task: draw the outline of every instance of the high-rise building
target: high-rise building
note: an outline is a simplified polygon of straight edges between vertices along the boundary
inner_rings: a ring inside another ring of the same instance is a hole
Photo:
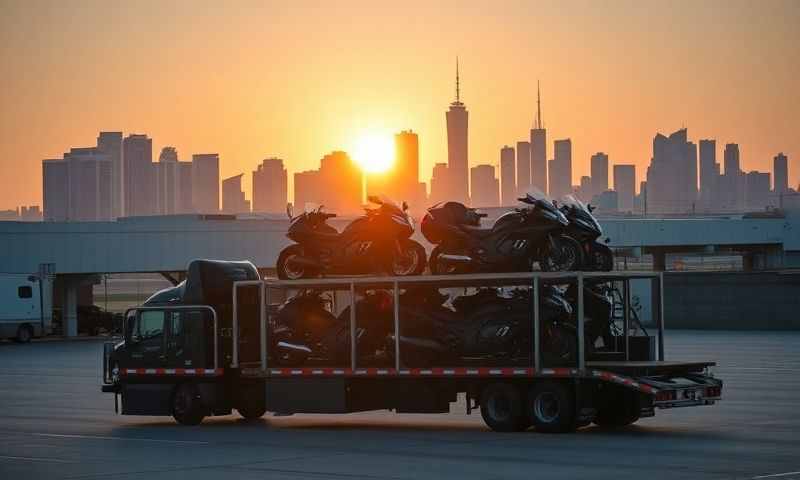
[[[163,215],[167,215],[179,213],[180,191],[180,178],[179,165],[177,151],[174,147],[167,146],[163,148],[159,156],[159,161],[153,165],[155,172],[156,196],[156,213]]]
[[[429,204],[435,204],[447,200],[451,198],[449,191],[450,184],[448,166],[446,163],[436,163],[433,168],[430,183],[430,193]]]
[[[319,205],[323,204],[323,196],[321,176],[319,170],[309,170],[311,171],[296,172],[294,175],[294,201],[293,206],[295,215],[304,211],[308,205],[314,204]]]
[[[266,158],[262,162],[252,174],[252,186],[253,212],[272,213],[280,213],[286,208],[287,198],[287,171],[284,166],[282,160],[278,158]]]
[[[546,131],[543,125],[541,115],[541,106],[539,85],[537,80],[537,113],[533,128],[530,131],[531,180],[532,185],[544,193],[548,193],[548,166],[546,150],[547,140]]]
[[[329,211],[345,214],[351,214],[361,212],[363,204],[363,176],[362,171],[345,151],[334,151],[324,156],[320,163],[320,171],[322,186],[323,203]]]
[[[725,145],[724,156],[724,174],[720,177],[718,192],[719,206],[722,211],[742,211],[746,206],[746,181],[744,172],[740,169],[740,154],[738,144],[730,143]]]
[[[602,152],[598,152],[591,157],[590,162],[591,188],[591,198],[608,190],[608,182],[609,164],[608,155]]]
[[[223,212],[229,214],[246,213],[250,213],[250,202],[245,199],[245,194],[242,190],[242,186],[241,182],[243,174],[238,174],[223,180],[222,183],[222,208]]]
[[[469,204],[468,153],[468,112],[464,104],[460,100],[460,81],[457,61],[456,66],[456,96],[455,101],[451,103],[446,115],[448,150],[448,178],[451,183],[449,190],[453,200]]]
[[[123,139],[123,175],[124,209],[125,215],[130,216],[150,215],[156,213],[156,187],[154,179],[155,175],[152,163],[152,139],[143,134],[131,134]]]
[[[702,209],[708,210],[712,210],[716,208],[716,192],[715,188],[718,182],[719,173],[719,165],[716,161],[716,141],[712,139],[703,139],[699,141],[699,157],[700,189],[699,198]]]
[[[43,217],[44,221],[54,221],[63,222],[69,220],[69,171],[67,162],[62,159],[45,159],[42,163],[43,195],[43,208],[44,212]]]
[[[781,152],[776,155],[773,159],[774,192],[777,194],[783,194],[789,192],[788,179],[788,157]]]
[[[69,181],[68,221],[106,221],[112,219],[111,177],[112,173],[111,161],[108,155],[99,151],[95,146],[86,148],[72,148],[69,153],[64,153],[64,160],[67,164]]]
[[[520,196],[522,196],[530,190],[531,186],[530,176],[531,172],[530,146],[530,142],[524,141],[519,141],[517,144],[517,173],[516,177],[517,185],[517,191]]]
[[[216,152],[209,154],[194,154],[192,157],[192,186],[193,208],[197,213],[206,214],[214,214],[219,212],[220,184],[219,161],[219,156]]]
[[[564,139],[554,141],[554,157],[550,168],[555,170],[551,172],[550,179],[550,196],[557,199],[564,195],[571,193],[572,189],[571,177],[572,179],[571,139]]]
[[[745,176],[745,204],[747,209],[755,211],[763,210],[770,204],[770,174],[756,171],[750,171]]]
[[[417,208],[424,200],[417,197],[419,193],[419,142],[418,135],[410,130],[405,130],[395,135],[395,146],[394,183],[396,191],[394,197],[399,201],[406,201]]]
[[[635,187],[636,185],[635,165],[627,165],[619,164],[613,166],[614,185],[614,189],[617,193],[619,211],[624,212],[634,212]]]
[[[509,146],[505,146],[501,149],[500,156],[501,195],[500,204],[504,206],[512,206],[516,204],[517,194],[516,190],[514,158],[515,155],[514,148]]]
[[[471,205],[474,207],[494,207],[499,205],[499,182],[495,175],[495,168],[491,165],[478,165],[470,169],[471,177]]]
[[[579,198],[592,202],[591,176],[581,176],[580,179],[578,188],[574,192]]]
[[[673,133],[668,137],[658,133],[653,139],[653,155],[650,165],[647,170],[647,186],[646,199],[648,213],[686,213],[694,210],[697,193],[697,161],[696,146],[687,140],[687,129],[682,129]]]
[[[97,147],[100,152],[107,155],[110,158],[112,171],[111,176],[112,217],[115,218],[124,216],[124,190],[123,173],[122,132],[100,132],[97,138]]]
[[[196,212],[193,206],[193,187],[192,170],[193,172],[192,162],[188,161],[177,161],[178,170],[178,189],[177,212],[183,214]]]

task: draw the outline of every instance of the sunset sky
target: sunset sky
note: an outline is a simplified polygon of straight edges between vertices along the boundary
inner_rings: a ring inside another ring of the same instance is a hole
[[[284,158],[290,173],[318,167],[320,157],[334,149],[352,150],[361,135],[410,129],[420,134],[422,180],[427,181],[434,163],[446,161],[445,110],[454,97],[454,57],[461,61],[462,97],[470,113],[470,164],[498,163],[500,147],[527,138],[535,111],[536,79],[541,81],[549,158],[553,139],[571,137],[573,144],[573,183],[588,172],[589,156],[596,151],[608,152],[611,163],[635,163],[640,180],[649,161],[653,134],[688,127],[690,139],[717,138],[719,163],[725,142],[739,142],[744,170],[772,170],[772,157],[781,150],[790,157],[790,186],[797,187],[800,173],[800,1],[660,1],[541,2],[537,1],[266,2],[144,1],[60,1],[0,0],[0,209],[41,202],[41,159],[61,156],[69,147],[92,146],[99,130],[147,133],[154,139],[154,160],[164,145],[176,146],[180,159],[190,159],[192,153],[220,152],[222,177],[245,172],[245,187],[250,198],[250,173],[266,155]]]

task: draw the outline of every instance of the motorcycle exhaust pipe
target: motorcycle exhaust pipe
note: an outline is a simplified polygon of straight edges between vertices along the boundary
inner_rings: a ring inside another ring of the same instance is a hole
[[[439,255],[439,259],[448,262],[461,264],[468,263],[472,262],[472,257],[465,255],[445,254]]]
[[[314,267],[318,268],[322,266],[320,263],[311,258],[297,256],[293,258],[292,257],[291,262],[304,266],[309,267]]]

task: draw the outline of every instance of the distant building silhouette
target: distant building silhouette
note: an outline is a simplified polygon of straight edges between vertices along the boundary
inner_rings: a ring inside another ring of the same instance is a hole
[[[166,215],[179,213],[180,209],[180,174],[177,150],[173,147],[168,146],[163,148],[160,154],[158,163],[152,164],[155,171],[156,194],[157,214]]]
[[[56,221],[61,222],[69,220],[69,174],[67,162],[62,159],[45,159],[42,163],[43,197],[43,217],[44,221]]]
[[[636,183],[635,165],[627,165],[619,164],[613,166],[614,185],[614,189],[617,193],[618,206],[618,210],[622,212],[634,212],[635,189]]]
[[[112,209],[111,186],[112,167],[109,155],[99,151],[96,147],[73,148],[60,159],[43,160],[43,178],[44,220],[49,221],[106,221],[112,219]]]
[[[719,184],[720,166],[716,161],[716,141],[712,139],[703,139],[699,141],[699,170],[700,180],[699,203],[703,210],[715,210],[717,207],[717,185]]]
[[[781,152],[776,155],[773,159],[774,193],[778,194],[784,194],[789,191],[788,180],[788,157]]]
[[[580,181],[578,186],[575,190],[575,193],[580,199],[588,202],[592,200],[592,189],[591,184],[592,178],[589,176],[581,176]]]
[[[250,213],[250,202],[245,199],[245,194],[242,190],[242,185],[241,183],[243,174],[238,174],[223,180],[222,183],[222,208],[223,212],[229,214],[246,213]]]
[[[450,199],[450,183],[448,165],[445,163],[436,163],[433,168],[430,183],[430,195],[428,203],[432,205]]]
[[[377,173],[371,173],[366,176],[366,189],[367,195],[386,195],[399,203],[405,201],[416,211],[423,211],[427,202],[427,196],[425,192],[425,185],[419,181],[419,144],[418,135],[410,130],[406,130],[395,135],[395,161],[391,169],[385,172]]]
[[[323,204],[322,177],[318,169],[309,171],[297,172],[294,175],[294,200],[293,205],[295,215],[304,211],[307,205],[311,204],[315,204],[319,205]]]
[[[469,204],[468,153],[468,112],[464,104],[460,100],[460,81],[457,61],[456,66],[456,96],[455,101],[451,103],[449,109],[446,113],[448,152],[448,172],[447,176],[450,183],[449,192],[453,200]]]
[[[609,164],[608,155],[602,152],[596,152],[590,159],[591,189],[591,193],[590,198],[600,194],[608,190],[609,188],[608,182]]]
[[[516,152],[517,156],[517,160],[516,164],[517,168],[517,174],[516,178],[517,184],[517,192],[520,197],[529,191],[531,187],[531,173],[530,142],[526,141],[521,141],[517,143],[517,148]]]
[[[277,158],[266,158],[262,162],[252,174],[252,186],[253,212],[261,212],[278,213],[283,212],[286,207],[287,201],[287,171],[281,159]]]
[[[667,137],[659,133],[653,139],[653,155],[650,165],[647,170],[647,189],[646,193],[647,209],[649,213],[686,213],[694,210],[697,194],[697,159],[696,146],[687,140],[687,130],[683,128]]]
[[[0,211],[0,221],[12,221],[35,222],[42,221],[42,212],[38,205],[33,205],[29,206],[23,206],[12,209]]]
[[[123,216],[125,211],[124,206],[124,197],[123,156],[122,145],[123,137],[122,132],[100,132],[97,138],[97,149],[108,156],[111,162],[112,173],[111,178],[112,217],[115,218]]]
[[[613,213],[619,211],[618,194],[615,190],[607,190],[594,196],[592,200],[593,206],[597,207],[598,213]]]
[[[554,158],[551,162],[550,171],[550,196],[555,199],[572,192],[571,177],[572,179],[571,139],[564,139],[554,141]]]
[[[513,147],[505,146],[501,150],[500,159],[501,193],[500,204],[504,206],[514,206],[517,202],[517,198],[515,175],[515,152]]]
[[[548,193],[548,165],[546,148],[547,144],[547,138],[546,131],[543,125],[541,115],[541,105],[539,85],[537,80],[537,113],[533,128],[530,131],[531,180],[532,185],[544,193]]]
[[[192,157],[192,193],[193,199],[192,203],[195,211],[202,214],[214,214],[219,212],[220,190],[219,156],[216,152],[206,154],[194,154]]]
[[[363,172],[345,151],[334,151],[321,158],[320,167],[324,203],[329,211],[346,214],[358,213],[362,211],[363,201]]]
[[[178,161],[177,166],[178,178],[177,213],[185,214],[194,212],[193,199],[193,169],[192,162],[188,161]]]
[[[152,163],[152,139],[143,134],[131,134],[123,139],[124,212],[126,216],[150,215],[156,213],[156,199],[155,172]]]
[[[764,210],[770,204],[770,191],[771,177],[769,173],[754,171],[750,171],[745,176],[745,205],[746,209],[754,211]]]
[[[474,207],[495,207],[499,205],[499,182],[495,175],[495,168],[491,165],[478,165],[470,169],[471,179],[471,205]]]
[[[738,144],[729,143],[725,145],[724,156],[724,174],[719,178],[718,199],[718,208],[723,211],[741,211],[745,209],[745,188],[746,184],[745,175],[740,166],[740,154]]]

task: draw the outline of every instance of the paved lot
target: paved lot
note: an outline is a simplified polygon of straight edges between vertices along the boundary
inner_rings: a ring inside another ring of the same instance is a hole
[[[245,424],[233,416],[211,419],[199,427],[179,427],[168,417],[123,417],[113,414],[113,396],[99,393],[101,344],[93,341],[35,343],[30,345],[0,344],[0,479],[73,478],[114,478],[158,480],[164,478],[208,479],[233,478],[251,479],[434,478],[484,479],[497,478],[590,478],[594,479],[657,478],[800,478],[800,459],[800,417],[797,406],[800,393],[800,333],[670,332],[667,345],[668,359],[718,360],[717,375],[726,381],[725,400],[716,406],[657,412],[657,416],[620,431],[609,432],[590,427],[569,435],[549,435],[533,433],[501,434],[488,431],[478,415],[466,416],[459,405],[450,415],[399,415],[382,412],[333,416],[268,417],[254,424]]]

